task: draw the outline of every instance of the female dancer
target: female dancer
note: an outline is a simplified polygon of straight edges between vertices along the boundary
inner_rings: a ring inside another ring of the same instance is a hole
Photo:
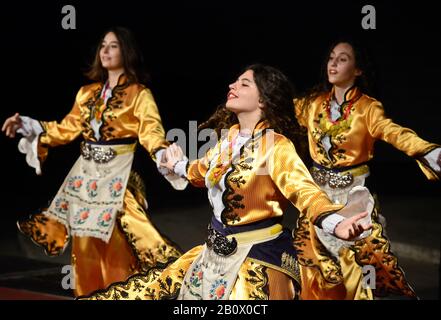
[[[422,140],[412,130],[399,126],[386,117],[382,104],[375,99],[363,93],[366,86],[366,58],[360,47],[350,41],[341,41],[332,46],[327,59],[326,68],[327,82],[305,97],[294,101],[296,117],[300,125],[307,128],[310,155],[313,161],[311,173],[315,181],[334,203],[346,204],[348,193],[356,186],[364,186],[369,173],[368,161],[373,158],[373,148],[375,140],[382,140],[391,144],[416,160],[424,173],[429,179],[435,180],[440,178],[441,146]],[[391,293],[414,297],[415,293],[407,282],[395,256],[391,253],[389,241],[385,238],[377,210],[373,211],[373,231],[370,237],[354,242],[345,242],[309,224],[308,229],[313,236],[317,235],[320,240],[339,262],[339,279],[328,279],[319,273],[319,269],[302,265],[301,270],[303,287],[308,289],[302,291],[302,299],[373,299],[372,291],[363,282],[363,266],[374,266],[376,273],[376,295],[381,296]],[[323,225],[332,229],[342,218],[335,217],[323,220]],[[320,258],[322,251],[319,247],[311,247],[310,250]]]
[[[343,207],[333,204],[314,182],[294,147],[298,132],[292,113],[292,92],[290,83],[280,71],[269,66],[252,65],[231,85],[225,106],[221,106],[204,126],[209,127],[215,126],[217,132],[226,129],[216,144],[200,159],[190,162],[184,157],[181,149],[175,143],[167,149],[165,167],[186,178],[195,186],[207,187],[209,199],[213,209],[211,221],[208,226],[207,242],[192,249],[166,268],[152,268],[148,273],[133,276],[127,282],[114,284],[105,291],[97,292],[88,298],[95,299],[210,299],[214,300],[235,299],[294,299],[299,297],[299,273],[297,259],[307,259],[301,248],[312,240],[307,235],[296,240],[296,249],[290,231],[282,228],[280,223],[285,209],[290,202],[298,208],[303,218],[318,224],[323,217],[334,214]],[[370,224],[362,224],[358,222],[368,214],[362,212],[342,221],[332,232],[344,239],[353,239],[370,228]]]
[[[47,156],[48,148],[69,143],[82,134],[84,141],[81,145],[81,155],[69,173],[49,207],[42,212],[31,216],[28,220],[19,223],[19,230],[44,248],[48,255],[57,255],[63,252],[72,236],[72,262],[75,278],[74,295],[83,295],[107,286],[114,282],[127,279],[130,275],[158,264],[166,264],[180,256],[180,250],[154,228],[146,212],[147,206],[142,180],[131,168],[137,141],[149,152],[153,160],[160,156],[168,144],[165,138],[160,116],[151,91],[140,83],[142,77],[140,66],[141,58],[131,32],[125,28],[117,27],[107,31],[102,38],[97,49],[94,61],[88,75],[95,83],[82,87],[77,94],[73,108],[60,123],[40,121],[16,114],[5,121],[2,130],[10,137],[14,137],[16,131],[24,136],[19,142],[19,150],[26,155],[27,162],[41,175],[41,164]],[[181,182],[169,175],[175,187],[182,188]]]

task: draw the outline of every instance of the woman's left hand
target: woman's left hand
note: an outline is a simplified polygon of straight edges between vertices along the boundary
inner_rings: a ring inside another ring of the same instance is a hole
[[[372,224],[363,225],[360,223],[358,221],[364,218],[368,215],[368,212],[364,212],[343,220],[335,226],[334,235],[343,240],[353,240],[363,233],[363,232],[372,228]]]
[[[174,167],[178,161],[183,160],[184,156],[183,152],[180,146],[174,143],[168,147],[165,151],[165,155],[163,155],[163,159],[161,159],[160,166],[167,168],[168,170],[172,172],[174,171]]]

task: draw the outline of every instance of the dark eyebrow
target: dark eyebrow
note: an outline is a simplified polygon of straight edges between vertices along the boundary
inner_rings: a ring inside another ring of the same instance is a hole
[[[114,44],[119,44],[119,41],[114,40],[114,41],[109,42],[109,44],[116,43]],[[102,43],[106,43],[105,39],[104,41],[103,39]]]
[[[346,52],[342,52],[337,55],[333,50],[330,55],[330,57],[332,56],[336,57],[334,56],[339,56],[344,55],[348,57],[346,58],[352,59],[351,55],[350,54]]]

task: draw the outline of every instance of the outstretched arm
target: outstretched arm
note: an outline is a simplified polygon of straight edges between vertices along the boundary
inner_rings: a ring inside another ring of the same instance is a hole
[[[207,172],[208,168],[208,160],[210,156],[211,150],[208,151],[203,158],[190,161],[185,157],[182,150],[178,145],[174,143],[167,149],[163,158],[161,162],[161,166],[172,172],[173,172],[179,176],[184,177],[193,185],[197,187],[205,187],[205,176]]]
[[[368,216],[368,212],[359,212],[351,217],[345,217],[338,214],[340,210],[345,208],[341,205],[334,204],[327,196],[315,183],[306,167],[296,152],[294,145],[289,140],[285,139],[276,143],[272,155],[270,174],[274,182],[285,197],[293,203],[299,210],[301,215],[306,215],[309,220],[320,227],[322,227],[321,221],[334,217],[339,217],[332,228],[323,230],[334,235],[344,240],[352,240],[371,228],[371,224],[361,223],[361,220]]]
[[[428,142],[422,139],[412,130],[401,126],[393,122],[390,118],[386,117],[383,106],[380,102],[376,101],[369,106],[366,118],[366,123],[369,131],[372,137],[382,140],[392,145],[405,153],[409,156],[415,158],[427,178],[431,180],[438,180],[440,176],[439,165],[438,166],[438,170],[431,165],[430,161],[427,161],[426,156],[434,150],[438,149],[436,158],[439,160],[439,150],[441,150],[441,146],[433,143]]]
[[[138,138],[141,144],[149,153],[151,157],[155,160],[156,152],[169,146],[169,144],[166,140],[165,133],[159,111],[153,96],[149,89],[144,89],[138,94],[134,113],[139,122]]]

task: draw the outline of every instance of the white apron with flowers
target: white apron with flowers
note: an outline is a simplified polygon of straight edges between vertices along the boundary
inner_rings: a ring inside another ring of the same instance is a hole
[[[132,152],[118,155],[107,163],[99,164],[91,160],[85,160],[81,155],[67,176],[51,204],[45,214],[59,221],[65,225],[70,235],[95,237],[108,242],[112,234],[117,214],[123,207],[123,201],[128,181],[133,160],[134,153]],[[112,146],[99,146],[104,148],[119,147],[112,144]]]

